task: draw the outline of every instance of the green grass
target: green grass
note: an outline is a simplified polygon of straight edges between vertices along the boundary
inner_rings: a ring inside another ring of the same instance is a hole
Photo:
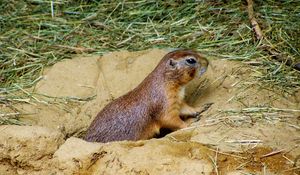
[[[176,48],[180,47],[198,49],[208,56],[244,61],[255,60],[261,64],[254,68],[261,72],[257,78],[262,84],[281,89],[286,93],[291,94],[300,87],[300,74],[290,67],[272,59],[270,54],[263,49],[266,45],[291,58],[293,62],[300,62],[300,29],[300,3],[296,1],[278,1],[272,0],[260,1],[254,5],[256,16],[266,38],[262,41],[256,41],[248,19],[246,1],[235,0],[227,1],[216,0],[212,1],[157,1],[151,0],[129,1],[75,1],[68,0],[64,1],[58,0],[54,1],[54,17],[52,17],[50,1],[42,0],[1,0],[0,7],[0,104],[10,106],[17,99],[28,98],[28,95],[19,93],[20,89],[31,87],[39,80],[43,68],[50,66],[62,59],[70,59],[73,55],[82,51],[95,54],[101,54],[111,51],[124,49],[131,50],[142,50],[150,48]]]

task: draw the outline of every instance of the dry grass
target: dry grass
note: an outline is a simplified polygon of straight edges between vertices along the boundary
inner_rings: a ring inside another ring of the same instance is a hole
[[[299,18],[300,4],[295,1],[280,1],[270,0],[257,2],[254,7],[258,21],[265,36],[262,41],[255,41],[255,37],[248,21],[246,1],[235,0],[229,1],[190,1],[186,2],[178,1],[157,1],[151,0],[129,1],[87,1],[55,0],[52,8],[49,0],[30,0],[26,1],[18,0],[2,0],[0,6],[0,104],[13,108],[13,104],[29,99],[34,101],[31,94],[22,93],[21,89],[25,89],[32,86],[41,79],[40,75],[44,68],[52,65],[60,60],[72,58],[73,54],[85,52],[86,53],[101,54],[111,51],[123,49],[132,50],[141,50],[154,47],[163,48],[176,48],[181,47],[198,49],[208,56],[213,57],[231,59],[243,61],[255,61],[257,72],[256,77],[261,83],[270,87],[282,89],[283,92],[292,94],[300,87],[300,77],[299,72],[281,62],[274,61],[271,54],[262,49],[267,46],[290,58],[294,62],[300,62],[300,34],[299,30],[300,22]],[[17,125],[17,115],[7,115],[4,111],[0,111],[0,124],[12,123]]]
[[[218,113],[211,117],[205,121],[205,126],[215,125],[222,122],[231,126],[235,126],[236,127],[244,125],[248,126],[252,126],[253,125],[257,122],[265,122],[270,124],[274,124],[279,122],[283,122],[292,127],[300,130],[300,126],[297,126],[297,122],[293,122],[291,123],[291,121],[296,121],[297,119],[297,114],[299,114],[300,110],[290,109],[283,109],[275,108],[268,106],[266,107],[253,107],[245,108],[238,110],[234,109],[230,110],[222,110]]]

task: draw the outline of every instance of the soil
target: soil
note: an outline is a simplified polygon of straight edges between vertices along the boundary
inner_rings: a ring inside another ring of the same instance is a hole
[[[27,115],[21,115],[21,121],[32,126],[20,126],[6,125],[0,126],[0,174],[130,174],[241,174],[245,173],[270,174],[300,174],[300,142],[299,111],[300,107],[297,95],[288,95],[279,91],[271,90],[255,81],[253,77],[258,73],[253,68],[239,62],[216,59],[210,59],[210,65],[208,71],[202,78],[194,80],[187,88],[186,100],[192,105],[205,107],[212,104],[204,113],[187,128],[167,135],[161,138],[135,142],[128,141],[108,143],[88,143],[81,139],[90,123],[96,115],[106,104],[134,88],[151,72],[158,62],[167,51],[154,49],[144,51],[134,52],[122,51],[109,53],[103,56],[87,55],[81,55],[69,60],[64,60],[45,70],[43,74],[43,78],[34,88],[26,90],[34,95],[29,101],[14,106]]]

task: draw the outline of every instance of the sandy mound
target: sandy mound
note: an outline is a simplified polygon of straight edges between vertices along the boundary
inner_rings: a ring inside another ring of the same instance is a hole
[[[129,52],[125,51],[109,53],[101,57],[95,56],[84,56],[60,62],[45,71],[43,79],[32,90],[34,94],[35,104],[30,102],[17,105],[25,114],[21,120],[35,126],[1,126],[0,149],[0,172],[7,174],[48,174],[52,173],[63,174],[207,174],[217,171],[229,174],[240,174],[244,172],[262,171],[263,170],[281,174],[292,174],[297,171],[298,162],[296,158],[300,154],[299,143],[299,110],[299,103],[295,97],[283,96],[279,93],[268,90],[254,83],[250,75],[254,73],[251,68],[236,62],[224,60],[211,60],[211,65],[205,76],[192,82],[187,89],[187,101],[196,106],[204,106],[210,103],[214,103],[202,116],[199,121],[194,123],[188,128],[172,133],[161,139],[153,139],[148,141],[111,143],[107,144],[95,143],[88,143],[78,138],[72,137],[63,142],[65,138],[82,135],[91,121],[96,115],[107,103],[132,89],[147,76],[167,51],[154,49],[140,52]],[[277,150],[277,154],[266,155]]]
[[[43,171],[44,166],[51,158],[54,153],[64,141],[63,136],[60,132],[48,128],[36,126],[15,126],[4,125],[0,127],[0,162],[1,160],[0,168],[0,172],[7,174],[17,174],[29,173],[26,171],[32,171],[33,169],[36,171]]]

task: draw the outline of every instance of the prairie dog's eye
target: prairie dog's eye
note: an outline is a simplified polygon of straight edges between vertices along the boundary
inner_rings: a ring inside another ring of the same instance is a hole
[[[185,60],[186,62],[187,63],[191,65],[192,65],[196,64],[196,60],[192,57],[188,58]]]

